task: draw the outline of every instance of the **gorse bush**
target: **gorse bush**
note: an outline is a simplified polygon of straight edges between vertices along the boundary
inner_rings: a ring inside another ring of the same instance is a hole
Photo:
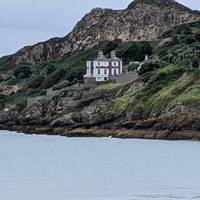
[[[15,71],[14,69],[14,74],[16,78],[29,78],[31,76],[32,72],[31,68],[27,66],[23,66],[19,68],[18,67]]]
[[[47,89],[47,88],[51,88],[52,86],[56,84],[65,77],[66,72],[67,73],[66,69],[62,68],[60,69],[58,69],[55,71],[50,75],[48,77],[43,83],[42,88]]]

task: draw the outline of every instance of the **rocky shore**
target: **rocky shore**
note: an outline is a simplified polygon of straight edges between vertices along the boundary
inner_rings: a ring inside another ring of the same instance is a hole
[[[62,128],[54,128],[46,126],[36,127],[38,126],[8,126],[4,125],[3,127],[1,124],[0,129],[3,130],[16,131],[20,133],[30,134],[43,135],[59,136],[70,137],[108,137],[112,138],[131,139],[147,139],[168,140],[190,140],[199,141],[200,139],[200,131],[176,131],[162,130],[158,131],[152,130],[144,130],[122,129],[88,129],[78,128],[74,129]]]
[[[120,85],[110,84],[96,87],[80,86],[69,88],[65,91],[62,91],[55,96],[51,97],[42,98],[42,100],[36,101],[25,109],[21,111],[15,109],[5,110],[0,113],[0,129],[21,132],[29,134],[36,134],[57,135],[71,137],[102,137],[125,138],[157,139],[176,140],[200,140],[200,115],[194,113],[180,112],[176,111],[163,114],[156,117],[152,116],[146,119],[137,118],[136,113],[131,113],[126,103],[129,102],[126,97],[140,89],[144,85],[139,81],[137,80],[130,83]]]

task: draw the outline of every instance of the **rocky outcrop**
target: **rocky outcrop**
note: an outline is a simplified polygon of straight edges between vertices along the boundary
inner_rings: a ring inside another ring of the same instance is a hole
[[[132,94],[142,87],[144,86],[137,81],[135,81],[130,83],[109,89],[103,89],[100,87],[97,88],[85,86],[86,87],[69,88],[68,91],[63,94],[62,92],[58,95],[48,100],[47,98],[33,104],[21,112],[14,109],[4,111],[0,113],[0,129],[13,130],[29,134],[33,133],[37,134],[58,135],[70,137],[107,137],[130,138],[159,139],[163,139],[174,140],[181,139],[200,140],[200,112],[195,112],[191,113],[184,109],[174,112],[169,112],[154,118],[129,120],[128,110],[125,112],[119,112],[113,109],[113,101],[126,95]],[[132,89],[136,86],[140,85],[141,86],[135,90]]]
[[[164,33],[172,28],[182,24],[200,20],[200,15],[172,0],[136,0],[131,4],[130,4],[126,10],[117,10],[96,8],[86,15],[83,18],[66,37],[60,38],[56,38],[31,46],[23,48],[10,58],[10,62],[14,64],[27,63],[33,65],[51,60],[60,59],[67,53],[86,48],[92,47],[103,41],[121,40],[122,42],[148,40],[154,40],[160,37]]]

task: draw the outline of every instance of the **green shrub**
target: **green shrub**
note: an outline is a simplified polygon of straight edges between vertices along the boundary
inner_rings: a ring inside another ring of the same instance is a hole
[[[50,88],[54,85],[56,84],[66,76],[67,71],[65,69],[61,68],[62,69],[59,69],[55,71],[49,76],[48,75],[47,80],[45,80],[42,87],[45,89]]]
[[[67,80],[65,80],[61,82],[53,87],[53,90],[58,90],[68,87],[70,84],[71,83]]]
[[[19,81],[19,80],[15,78],[11,78],[6,81],[7,85],[16,85]]]
[[[21,112],[23,110],[27,107],[27,99],[23,98],[25,99],[23,99],[18,103],[16,104],[16,108]]]
[[[123,58],[125,64],[130,62],[131,61],[143,61],[145,57],[145,54],[150,55],[152,54],[152,48],[150,43],[148,42],[131,42],[123,44],[116,49],[117,53],[118,56],[122,58]]]
[[[5,96],[1,95],[0,96],[0,110],[2,110],[4,108],[5,104]]]
[[[139,64],[129,64],[128,67],[128,71],[134,71],[141,65]]]
[[[33,78],[28,84],[28,88],[36,89],[40,87],[42,84],[44,80],[44,76],[39,75],[39,76]]]
[[[194,68],[199,68],[200,62],[198,57],[197,56],[193,58],[191,62],[191,67]]]
[[[21,66],[23,67],[17,68],[18,69],[14,70],[14,74],[16,78],[21,78],[19,79],[25,78],[29,78],[31,76],[32,72],[30,67],[26,66]]]
[[[141,75],[148,72],[153,71],[155,69],[157,69],[163,66],[163,62],[162,64],[159,60],[149,60],[147,61],[142,65],[140,70],[139,71],[139,75]]]
[[[38,96],[46,96],[47,94],[46,90],[41,90],[40,92],[39,90]]]

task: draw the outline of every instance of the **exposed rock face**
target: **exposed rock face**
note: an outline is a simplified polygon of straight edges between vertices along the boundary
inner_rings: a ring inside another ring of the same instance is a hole
[[[33,65],[47,61],[60,58],[67,53],[78,50],[91,47],[96,45],[100,42],[105,40],[112,41],[118,39],[123,42],[130,41],[153,40],[157,39],[164,33],[172,28],[184,23],[187,23],[200,20],[200,15],[194,13],[189,9],[177,3],[173,0],[136,0],[131,4],[130,4],[126,10],[115,10],[98,8],[93,10],[83,18],[67,36],[63,38],[55,38],[46,42],[40,43],[30,47],[26,47],[22,49],[13,56],[11,60],[12,64],[28,63]]]

